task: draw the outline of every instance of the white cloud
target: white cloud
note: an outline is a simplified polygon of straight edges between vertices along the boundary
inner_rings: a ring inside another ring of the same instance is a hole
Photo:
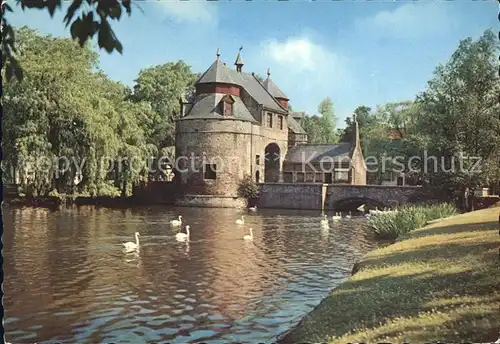
[[[291,38],[284,42],[279,42],[276,40],[270,40],[262,44],[264,54],[272,60],[279,64],[286,66],[293,67],[293,70],[297,72],[308,71],[315,71],[323,64],[321,60],[326,60],[331,54],[322,47],[313,43],[307,39],[301,38]]]
[[[248,61],[252,61],[251,68],[259,67],[256,71],[259,75],[269,67],[271,71],[271,77],[288,97],[295,110],[304,110],[311,114],[316,113],[317,107],[321,100],[328,96],[335,102],[342,97],[353,85],[354,81],[350,69],[349,60],[340,54],[325,46],[315,42],[306,36],[299,37],[289,37],[285,40],[268,39],[262,42],[259,46],[252,48]]]
[[[437,3],[433,2],[421,2],[417,3],[407,3],[399,6],[391,11],[381,11],[372,16],[355,20],[355,26],[361,34],[376,35],[383,37],[387,37],[405,39],[412,39],[440,35],[446,35],[459,26],[457,15],[451,13],[452,8],[450,4],[442,2]]]
[[[216,2],[203,1],[171,0],[162,0],[155,3],[162,8],[162,9],[170,19],[182,23],[206,24],[216,26],[218,21]]]

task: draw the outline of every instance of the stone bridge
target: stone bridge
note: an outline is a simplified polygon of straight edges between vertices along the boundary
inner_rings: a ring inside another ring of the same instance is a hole
[[[422,188],[418,186],[393,186],[371,185],[365,185],[361,186],[355,185],[328,185],[324,206],[326,210],[343,209],[351,207],[358,207],[363,204],[369,204],[374,205],[380,208],[388,207],[392,207],[404,204],[417,202],[421,198],[422,192]]]
[[[421,187],[415,186],[397,186],[363,185],[363,186],[344,184],[299,183],[265,183],[260,185],[260,190],[258,206],[262,208],[283,208],[288,209],[333,210],[354,209],[363,204],[367,204],[381,208],[387,207],[391,207],[408,203],[417,203],[424,195]]]

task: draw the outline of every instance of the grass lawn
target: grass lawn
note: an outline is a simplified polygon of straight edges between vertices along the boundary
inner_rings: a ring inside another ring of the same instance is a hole
[[[418,343],[443,341],[450,342],[494,342],[500,337],[500,248],[499,218],[500,208],[491,208],[459,215],[434,223],[400,237],[395,244],[373,251],[364,257],[360,263],[361,269],[337,288],[293,330],[282,339],[279,343],[317,342],[339,343],[360,342],[374,343],[383,341],[395,343]]]

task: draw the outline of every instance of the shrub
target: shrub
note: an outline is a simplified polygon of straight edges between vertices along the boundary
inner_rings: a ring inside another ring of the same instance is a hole
[[[240,196],[249,199],[256,198],[258,197],[259,189],[258,185],[254,182],[251,176],[246,176],[240,183],[238,192]]]
[[[413,230],[420,228],[426,225],[428,221],[434,220],[451,216],[456,214],[456,209],[454,205],[446,203],[441,204],[417,206],[404,206],[396,209],[397,212],[380,213],[375,215],[370,218],[369,223],[379,237],[385,239],[394,239]]]
[[[66,203],[67,195],[64,193],[60,193],[55,189],[54,189],[48,193],[48,196],[51,197],[55,198],[58,204],[62,204]]]
[[[121,196],[121,191],[113,185],[111,183],[105,182],[100,182],[96,187],[97,193],[96,191],[96,196],[101,197],[109,197],[116,198]]]

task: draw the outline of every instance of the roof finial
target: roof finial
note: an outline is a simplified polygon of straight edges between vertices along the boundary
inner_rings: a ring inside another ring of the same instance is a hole
[[[267,70],[267,75],[269,78],[271,74],[270,69],[269,67]]]
[[[241,51],[243,48],[243,46],[242,45],[239,49],[239,51],[236,60],[234,64],[236,65],[238,73],[242,71],[243,61],[241,55]]]
[[[219,60],[220,54],[220,50],[218,47],[216,52],[217,60]]]

